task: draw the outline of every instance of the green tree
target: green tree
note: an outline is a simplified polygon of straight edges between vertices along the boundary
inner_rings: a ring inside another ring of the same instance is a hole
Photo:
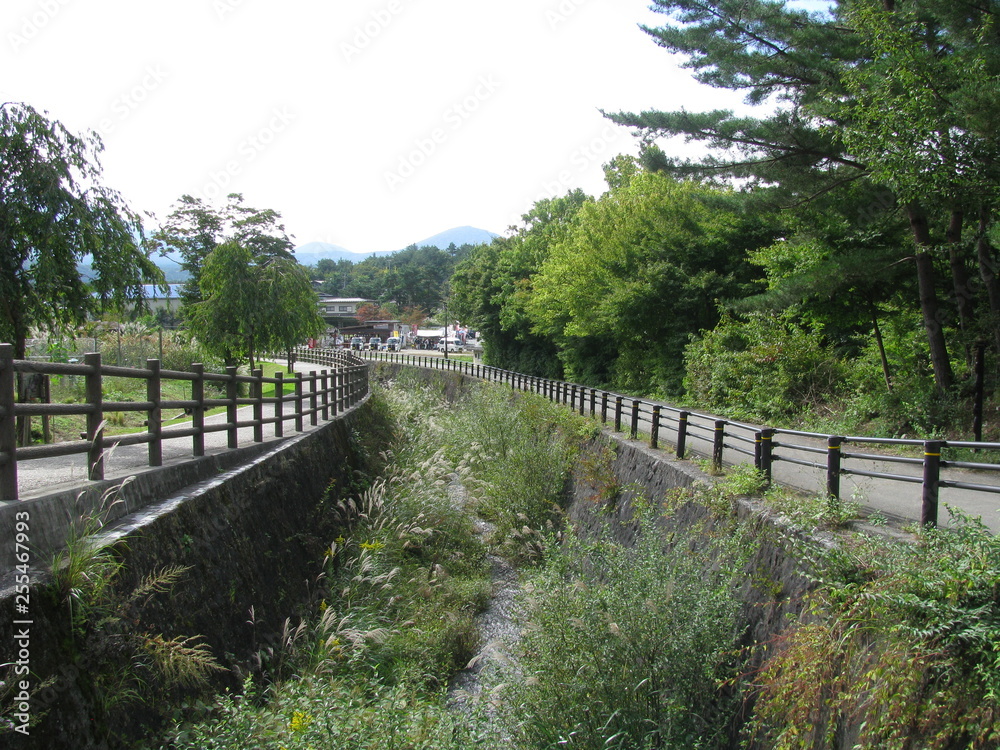
[[[676,174],[739,179],[761,199],[792,210],[817,200],[837,211],[845,190],[868,193],[868,204],[894,213],[897,221],[910,228],[911,240],[898,246],[896,260],[910,263],[916,279],[911,306],[922,314],[935,381],[942,392],[954,382],[947,338],[955,329],[968,327],[978,286],[969,282],[970,243],[963,240],[963,225],[973,223],[982,280],[992,306],[1000,297],[995,287],[996,253],[988,242],[993,203],[955,201],[958,196],[993,184],[995,106],[983,106],[996,99],[997,40],[994,8],[990,4],[975,6],[935,0],[859,0],[834,2],[829,11],[806,12],[779,2],[732,0],[655,0],[654,9],[671,18],[662,28],[644,28],[665,49],[685,56],[697,79],[708,85],[743,92],[749,105],[768,105],[764,117],[738,116],[731,111],[618,113],[609,116],[618,123],[639,128],[645,139],[644,164]],[[655,143],[659,137],[678,135],[701,142],[712,151],[706,158],[685,160],[668,157]],[[941,305],[941,296],[951,295],[954,306]],[[881,199],[887,187],[893,192],[890,202]],[[980,315],[978,330],[991,328]]]
[[[103,147],[97,133],[75,136],[60,123],[22,103],[6,103],[0,106],[0,339],[14,341],[15,357],[24,358],[26,338],[32,325],[64,330],[83,323],[89,315],[110,307],[143,306],[143,283],[163,283],[163,275],[141,249],[142,227],[139,217],[129,209],[119,194],[102,184],[99,157]],[[85,282],[77,266],[89,256],[95,277]]]
[[[293,259],[293,243],[280,220],[282,215],[272,209],[256,209],[243,205],[243,195],[234,192],[228,196],[224,206],[207,205],[202,199],[186,195],[180,198],[162,226],[152,234],[151,243],[161,254],[179,253],[181,267],[190,275],[180,293],[185,308],[202,300],[201,279],[204,264],[209,254],[220,245],[229,240],[235,241],[250,251],[254,258],[262,262],[272,258]]]
[[[747,212],[744,198],[733,191],[673,179],[658,173],[641,172],[580,209],[573,227],[561,241],[554,243],[534,278],[526,309],[534,331],[555,340],[568,378],[586,383],[608,385],[639,393],[678,393],[683,377],[682,351],[690,336],[715,325],[718,319],[717,300],[744,296],[756,288],[755,279],[760,274],[746,262],[747,252],[775,240],[776,227],[769,215]]]
[[[560,197],[540,200],[524,215],[520,226],[511,227],[511,236],[495,239],[491,244],[478,246],[457,267],[451,281],[452,295],[450,306],[454,314],[480,331],[484,339],[484,357],[489,364],[549,378],[560,378],[563,374],[556,344],[552,339],[533,331],[526,304],[531,295],[533,279],[555,243],[567,235],[581,207],[593,199],[578,189]]]
[[[1000,196],[1000,138],[997,133],[1000,98],[1000,37],[997,33],[997,13],[990,5],[966,6],[932,0],[900,4],[859,0],[851,5],[846,18],[871,55],[865,65],[846,70],[843,80],[853,96],[844,133],[845,143],[867,163],[873,179],[891,188],[903,202],[913,230],[919,264],[929,265],[939,249],[946,250],[958,325],[967,338],[988,338],[1000,349],[1000,285],[997,280],[997,257],[988,235]],[[974,235],[972,243],[966,240],[970,224]],[[977,303],[989,312],[977,316]],[[940,323],[925,317],[926,327]],[[972,276],[978,266],[979,281]]]
[[[230,365],[244,358],[252,370],[260,354],[267,351],[284,351],[323,330],[324,324],[318,313],[317,296],[303,268],[289,258],[261,258],[233,239],[220,245],[205,258],[201,276],[201,301],[191,306],[190,321],[192,329],[209,351],[219,355]]]

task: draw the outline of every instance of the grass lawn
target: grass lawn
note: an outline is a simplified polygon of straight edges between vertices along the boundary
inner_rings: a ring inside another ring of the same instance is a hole
[[[108,377],[103,380],[103,397],[105,401],[130,402],[146,401],[146,380],[138,378]],[[109,412],[105,414],[105,435],[127,434],[146,430],[146,411],[130,412]],[[53,376],[51,382],[51,398],[53,403],[70,404],[85,403],[85,396],[83,378]],[[51,418],[52,442],[79,440],[86,431],[86,416],[58,416]],[[162,399],[167,400],[185,400],[191,398],[191,381],[162,380],[161,385]],[[179,409],[165,409],[163,415],[163,425],[168,426],[190,421],[190,416]],[[272,377],[278,372],[289,372],[284,365],[264,361],[260,365],[265,377]],[[206,398],[224,397],[224,391],[215,383],[207,383],[206,388]],[[41,442],[41,418],[35,417],[33,421],[33,436],[36,442]],[[274,397],[274,384],[264,384],[264,397]],[[223,412],[224,406],[206,411],[206,416]]]

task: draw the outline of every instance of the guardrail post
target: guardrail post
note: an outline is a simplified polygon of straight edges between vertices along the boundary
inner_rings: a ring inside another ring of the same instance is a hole
[[[148,446],[148,462],[150,466],[157,467],[162,465],[162,441],[161,378],[160,374],[161,364],[160,359],[147,359],[146,367],[151,373],[147,381],[147,400],[153,405],[147,412],[147,431],[151,437]]]
[[[652,417],[650,441],[650,447],[653,449],[658,449],[658,437],[661,415],[661,406],[657,404],[653,406],[652,413]]]
[[[760,434],[760,471],[763,473],[766,484],[770,484],[772,476],[773,450],[773,438],[776,431],[772,428],[764,428]]]
[[[590,392],[590,417],[593,418],[596,413],[596,389],[591,387]]]
[[[238,414],[238,407],[237,403],[238,393],[238,385],[237,378],[238,368],[235,366],[226,366],[226,374],[229,379],[226,384],[227,410],[227,419],[228,427],[227,431],[228,449],[234,449],[238,447],[238,432],[237,428]]]
[[[683,459],[686,451],[686,443],[689,413],[686,411],[681,411],[678,416],[678,431],[676,445],[676,454],[678,459]]]
[[[921,517],[921,526],[936,526],[938,517],[939,484],[940,478],[941,451],[944,443],[940,441],[925,441],[924,446]]]
[[[722,469],[726,420],[716,420],[714,427],[713,452],[713,457],[712,461],[714,470],[718,471]]]
[[[190,367],[196,378],[192,381],[192,400],[196,402],[192,410],[192,426],[195,431],[193,438],[193,456],[197,457],[204,456],[205,450],[204,416],[205,412],[204,401],[205,384],[204,377],[204,363],[193,363]]]
[[[294,372],[294,390],[295,400],[294,404],[295,422],[295,431],[300,432],[304,431],[303,408],[304,396],[302,372]]]
[[[608,402],[608,394],[606,391],[602,391],[601,398],[601,420],[602,424],[607,424]]]
[[[569,390],[569,402],[570,412],[575,411],[576,405],[577,387],[576,385],[568,386]]]
[[[630,436],[631,439],[637,439],[638,435],[639,412],[641,400],[636,399],[632,401],[631,413]]]
[[[617,395],[615,399],[614,428],[614,432],[621,432],[622,412],[623,397]]]
[[[253,406],[254,434],[253,441],[259,443],[263,441],[263,369],[255,369],[252,373],[254,380],[252,386],[253,392],[252,397],[254,401]]]
[[[840,499],[840,488],[841,466],[842,459],[841,448],[844,438],[840,436],[829,436],[827,450],[827,492],[828,496],[838,500]]]
[[[87,440],[91,443],[88,453],[88,475],[91,480],[104,480],[103,445],[104,420],[103,409],[103,390],[101,366],[101,356],[99,352],[84,354],[84,362],[90,369],[85,377],[85,386],[86,400],[91,409],[87,416]]]
[[[0,500],[9,501],[18,500],[17,462],[16,457],[15,397],[14,348],[14,344],[0,344]]]
[[[284,373],[280,371],[275,373],[276,380],[274,393],[275,397],[275,406],[274,415],[275,419],[274,428],[274,433],[276,437],[283,437],[283,410],[284,388]]]
[[[581,385],[579,392],[579,415],[585,415],[586,395],[586,389]]]

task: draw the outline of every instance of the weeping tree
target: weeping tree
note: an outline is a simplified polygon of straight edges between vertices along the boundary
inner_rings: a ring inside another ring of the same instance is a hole
[[[289,258],[258,255],[235,239],[221,244],[205,257],[200,280],[201,300],[190,307],[190,326],[208,350],[220,356],[231,366],[245,360],[253,370],[262,352],[286,351],[311,336],[319,335],[325,325],[318,312],[318,298],[304,269]]]
[[[106,308],[144,305],[143,284],[163,284],[162,273],[141,248],[142,224],[118,193],[102,184],[99,156],[103,149],[99,136],[92,132],[79,136],[27,104],[9,102],[0,105],[0,340],[13,341],[16,358],[24,358],[30,328],[37,325],[54,331],[72,329]],[[94,278],[84,279],[78,267],[89,258]]]

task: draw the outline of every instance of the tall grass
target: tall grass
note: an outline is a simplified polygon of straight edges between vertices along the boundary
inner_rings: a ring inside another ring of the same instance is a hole
[[[715,747],[726,725],[728,705],[716,682],[730,675],[738,606],[730,594],[731,558],[718,546],[697,550],[678,537],[665,546],[652,504],[645,511],[639,546],[632,551],[607,539],[586,541],[569,532],[559,541],[565,480],[581,437],[590,437],[593,426],[537,398],[494,386],[475,387],[456,403],[442,404],[439,393],[404,372],[395,387],[375,389],[373,408],[392,416],[395,429],[385,472],[362,491],[325,501],[345,532],[329,543],[322,596],[309,618],[288,622],[278,643],[260,652],[259,661],[270,682],[247,683],[243,696],[222,696],[198,720],[177,724],[163,748],[418,748],[425,749],[581,747]],[[521,623],[526,632],[516,665],[504,669],[483,700],[467,702],[463,713],[446,705],[446,685],[479,649],[476,616],[488,603],[491,587],[489,553],[534,563]],[[492,530],[483,534],[481,517],[489,518]]]
[[[721,545],[695,547],[687,537],[677,536],[666,544],[654,507],[641,508],[640,532],[634,548],[617,543],[608,528],[599,538],[583,539],[570,529],[560,544],[553,540],[547,548],[546,565],[527,584],[518,666],[509,668],[500,711],[500,734],[511,737],[518,748],[725,748],[734,698],[718,688],[721,681],[735,676],[740,607],[732,584],[740,569],[739,558]]]

